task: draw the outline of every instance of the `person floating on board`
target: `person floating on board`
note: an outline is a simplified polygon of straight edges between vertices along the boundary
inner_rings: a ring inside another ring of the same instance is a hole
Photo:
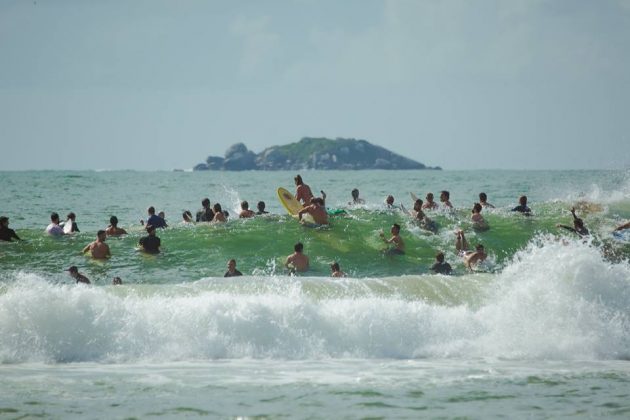
[[[435,257],[436,261],[431,267],[431,269],[434,273],[439,274],[448,275],[452,274],[452,269],[449,263],[445,262],[445,257],[443,252],[438,252]]]
[[[214,223],[223,223],[227,222],[227,219],[225,214],[222,210],[221,206],[219,203],[215,203],[213,207],[214,215],[214,217],[212,221]]]
[[[110,218],[110,222],[109,226],[105,229],[106,234],[109,236],[118,236],[127,234],[126,230],[118,227],[118,220],[116,216],[111,216]]]
[[[325,208],[323,198],[315,197],[310,199],[310,205],[303,208],[298,212],[298,218],[301,222],[304,214],[310,214],[316,224],[321,225],[328,225],[328,215]]]
[[[309,268],[309,260],[308,256],[303,253],[303,244],[299,242],[294,245],[294,253],[288,256],[285,261],[285,265],[292,273],[299,272],[306,272]]]
[[[310,186],[309,186],[303,182],[301,175],[297,174],[294,178],[294,180],[296,187],[296,192],[295,196],[296,200],[302,203],[302,205],[306,205],[310,203],[311,199],[313,196]]]
[[[46,228],[46,233],[52,236],[60,236],[65,234],[63,229],[59,224],[59,217],[58,213],[54,212],[50,214],[50,218],[51,222]]]
[[[446,209],[452,209],[453,207],[450,201],[450,195],[449,191],[443,190],[440,194],[440,200],[442,204],[442,206]]]
[[[238,270],[236,268],[236,260],[231,258],[228,262],[227,267],[228,270],[225,272],[224,277],[229,277],[242,276],[242,273]]]
[[[484,246],[481,244],[477,244],[474,251],[468,251],[468,244],[463,231],[459,229],[456,233],[456,249],[459,256],[463,257],[464,261],[464,265],[470,270],[472,270],[473,266],[486,259],[487,257]]]
[[[213,221],[214,217],[214,213],[210,206],[210,202],[209,198],[204,198],[201,203],[203,208],[196,213],[196,222],[209,222]]]
[[[257,210],[256,215],[262,215],[270,213],[266,211],[265,210],[266,205],[264,201],[260,201],[257,203],[257,207],[258,211]]]
[[[65,222],[60,223],[60,226],[64,228],[64,231],[66,234],[71,233],[80,232],[80,231],[76,222],[76,214],[73,212],[71,212],[67,214],[67,218]]]
[[[440,206],[434,201],[434,197],[433,193],[429,192],[426,196],[426,202],[422,205],[422,209],[425,209],[432,210],[436,209]]]
[[[151,225],[147,225],[145,229],[146,229],[148,235],[139,239],[139,244],[143,251],[150,254],[159,254],[160,252],[161,241],[159,237],[156,236],[156,228]]]
[[[510,211],[514,212],[518,212],[523,214],[527,216],[531,216],[531,210],[527,205],[527,196],[523,195],[519,197],[519,205],[515,207]]]
[[[386,239],[383,232],[380,233],[380,236],[385,243],[391,244],[394,246],[384,251],[388,255],[405,255],[405,245],[403,240],[400,235],[400,225],[396,224],[393,224],[390,230],[390,232],[392,235],[390,239]]]
[[[586,228],[582,219],[576,216],[575,212],[575,208],[571,208],[571,213],[573,217],[573,226],[570,226],[562,224],[556,224],[556,227],[566,229],[577,234],[581,237],[588,236],[590,231]]]
[[[17,240],[21,240],[14,230],[9,228],[9,218],[5,216],[0,216],[0,241],[5,241],[9,242],[13,239]]]
[[[352,201],[347,204],[352,205],[358,205],[365,204],[365,200],[359,197],[359,190],[356,188],[355,188],[351,191]]]
[[[146,222],[147,227],[149,224],[155,228],[166,228],[167,226],[166,221],[161,217],[155,214],[155,208],[151,205],[147,210],[147,212],[149,216]]]
[[[97,239],[91,243],[86,246],[82,251],[82,253],[90,252],[91,256],[96,259],[105,259],[111,257],[110,248],[105,242],[107,236],[105,230],[99,230],[97,233]]]
[[[239,218],[250,218],[255,216],[255,213],[251,210],[249,209],[249,205],[247,201],[242,201],[241,204],[241,211],[239,215]]]
[[[481,192],[480,194],[479,192],[479,202],[483,208],[495,208],[495,206],[487,202],[487,195],[485,192]]]
[[[90,284],[91,283],[89,279],[84,275],[80,273],[79,272],[77,267],[75,266],[71,266],[70,268],[66,270],[72,278],[74,278],[77,284],[80,283],[86,284]]]
[[[484,231],[489,229],[490,227],[481,214],[483,206],[479,203],[475,203],[472,209],[471,220],[473,224],[473,229],[480,231]]]
[[[338,262],[334,262],[330,265],[331,269],[331,277],[346,277],[346,274],[342,271],[341,270],[339,265]]]

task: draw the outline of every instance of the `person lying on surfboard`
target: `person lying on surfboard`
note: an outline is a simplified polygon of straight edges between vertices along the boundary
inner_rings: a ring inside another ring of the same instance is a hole
[[[298,213],[298,218],[301,222],[303,214],[310,214],[316,224],[323,225],[328,225],[328,215],[324,206],[324,202],[322,198],[311,198],[310,205],[303,207]]]
[[[311,199],[313,196],[311,189],[308,185],[303,182],[302,178],[299,174],[293,178],[296,186],[296,192],[295,196],[296,200],[300,202],[304,205],[309,204]]]
[[[581,237],[588,236],[590,231],[586,228],[582,219],[576,216],[575,212],[575,208],[571,208],[571,213],[573,217],[573,226],[571,226],[560,224],[556,224],[556,227],[566,229],[573,232],[577,234]]]

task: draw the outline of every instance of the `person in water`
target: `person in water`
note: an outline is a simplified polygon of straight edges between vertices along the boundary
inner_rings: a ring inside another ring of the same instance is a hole
[[[59,225],[59,221],[60,221],[58,213],[54,212],[50,214],[50,218],[51,222],[47,227],[45,231],[46,231],[46,233],[52,236],[59,236],[64,235],[64,231],[63,228]]]
[[[159,254],[160,252],[161,241],[159,237],[156,236],[156,228],[151,225],[147,225],[145,229],[146,229],[148,235],[139,239],[139,244],[142,250],[150,254]]]
[[[515,207],[510,211],[514,212],[518,212],[528,216],[531,215],[531,210],[527,205],[527,196],[523,195],[519,197],[519,205]]]
[[[214,223],[222,223],[227,222],[227,220],[226,216],[222,210],[221,206],[218,202],[213,206],[214,216],[214,217],[212,221]]]
[[[483,206],[479,203],[475,203],[473,207],[471,216],[471,220],[473,224],[473,228],[477,230],[488,230],[489,226],[481,214]]]
[[[418,223],[421,228],[434,232],[438,231],[437,230],[437,226],[434,221],[428,218],[424,213],[422,209],[424,208],[423,202],[421,199],[417,199],[414,204],[412,215]]]
[[[328,225],[328,215],[325,208],[323,199],[318,197],[311,198],[311,199],[310,205],[303,207],[298,213],[298,219],[302,222],[303,215],[307,214],[311,215],[315,223],[319,225]]]
[[[0,241],[5,241],[9,242],[13,239],[17,240],[21,240],[14,230],[9,228],[9,218],[5,216],[0,216]]]
[[[400,235],[400,225],[396,224],[393,224],[390,230],[391,238],[387,239],[382,231],[380,234],[380,236],[384,242],[388,244],[392,244],[393,246],[385,251],[386,254],[391,255],[401,255],[405,254],[405,245],[403,240]]]
[[[182,223],[186,224],[190,224],[194,223],[192,214],[189,210],[185,210],[182,214]]]
[[[126,230],[118,227],[118,220],[116,216],[111,216],[110,219],[110,223],[108,226],[105,230],[106,234],[109,236],[118,236],[127,234]]]
[[[352,205],[358,205],[365,204],[365,200],[359,197],[359,190],[356,188],[355,188],[351,191],[352,201],[347,204]]]
[[[452,209],[453,207],[450,201],[450,195],[449,191],[443,190],[440,195],[440,200],[442,204],[443,207],[447,209]]]
[[[121,278],[119,277],[114,277],[112,281],[112,285],[122,285],[123,283]]]
[[[165,222],[164,218],[161,217],[155,214],[155,208],[151,205],[147,210],[147,212],[149,216],[146,222],[146,226],[150,225],[154,227],[155,228],[166,228],[167,226],[166,222]]]
[[[201,203],[203,208],[196,213],[196,222],[210,222],[214,220],[214,213],[210,206],[210,202],[209,198],[204,198]]]
[[[247,201],[242,201],[241,204],[241,211],[239,215],[239,218],[250,218],[255,216],[255,213],[251,210],[249,209],[249,205]]]
[[[260,201],[257,203],[257,207],[258,211],[257,210],[256,215],[262,215],[270,213],[265,210],[266,205],[264,201]]]
[[[294,253],[288,256],[285,261],[285,265],[292,273],[297,272],[306,272],[309,268],[309,258],[303,252],[303,244],[299,242],[294,245]]]
[[[227,270],[224,275],[224,277],[229,277],[242,276],[242,273],[238,270],[236,268],[236,260],[231,258],[228,262],[227,266]]]
[[[436,209],[440,206],[434,201],[434,197],[433,193],[429,192],[426,196],[426,202],[422,205],[422,209],[425,209],[432,210]]]
[[[60,226],[64,228],[64,232],[65,230],[65,226],[69,225],[71,226],[70,233],[80,232],[80,231],[76,222],[76,214],[73,212],[71,212],[67,214],[67,218],[65,222],[60,223]]]
[[[302,203],[302,205],[306,205],[310,202],[313,195],[310,186],[309,186],[303,182],[301,175],[294,176],[294,180],[296,187],[296,192],[295,196],[296,200]]]
[[[445,257],[443,252],[438,252],[435,257],[436,261],[431,267],[431,269],[434,273],[439,274],[448,275],[452,274],[452,268],[449,263],[445,262]]]
[[[76,283],[90,284],[91,283],[89,279],[84,275],[79,272],[77,267],[75,266],[71,266],[70,268],[66,270],[73,279],[75,279]]]
[[[334,262],[330,265],[331,269],[331,277],[346,277],[346,274],[342,271],[341,270],[339,265],[338,262]]]
[[[487,257],[484,246],[481,244],[477,244],[474,251],[469,251],[467,241],[464,233],[461,229],[456,232],[456,249],[458,253],[464,260],[464,265],[470,270],[472,270],[473,266],[486,259]]]
[[[573,226],[570,226],[562,224],[556,224],[556,227],[563,228],[575,233],[581,237],[588,236],[590,231],[586,228],[582,219],[576,216],[575,212],[576,210],[575,208],[571,208],[571,213],[573,217]]]
[[[394,204],[395,200],[393,196],[394,195],[388,195],[386,198],[385,202],[387,209],[394,209],[398,210],[400,208]]]
[[[105,242],[107,236],[105,230],[99,230],[97,233],[97,239],[91,243],[86,246],[82,251],[82,253],[90,252],[91,256],[96,259],[105,259],[111,257],[111,253],[109,247]]]
[[[483,208],[495,208],[495,206],[487,202],[487,195],[485,192],[481,192],[480,194],[479,192],[479,202]]]

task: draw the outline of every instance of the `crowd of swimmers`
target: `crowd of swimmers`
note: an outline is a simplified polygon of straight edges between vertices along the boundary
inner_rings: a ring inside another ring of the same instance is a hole
[[[439,193],[440,204],[434,201],[433,192],[426,193],[425,200],[415,199],[412,211],[407,211],[403,205],[396,205],[394,197],[389,194],[385,199],[385,205],[389,209],[402,211],[412,217],[420,227],[433,233],[437,232],[437,224],[426,215],[424,211],[440,209],[451,210],[450,193],[446,190]],[[307,214],[311,217],[315,225],[328,225],[329,221],[325,203],[326,195],[324,191],[320,191],[322,197],[315,197],[309,187],[298,174],[294,179],[296,189],[294,198],[303,206],[296,215],[302,223]],[[150,254],[160,254],[161,240],[156,234],[156,229],[168,227],[164,212],[156,213],[156,209],[152,206],[147,209],[148,219],[140,221],[146,231],[146,236],[141,237],[138,242],[139,249]],[[111,257],[110,249],[106,242],[107,236],[119,236],[128,234],[125,229],[118,227],[118,220],[116,216],[111,216],[107,228],[97,232],[95,240],[84,247],[82,253],[89,253],[94,259],[106,259]],[[204,198],[201,203],[202,207],[194,217],[188,209],[182,213],[182,223],[225,223],[229,217],[229,213],[216,202],[212,207],[209,198]],[[455,250],[462,259],[465,266],[469,269],[488,258],[483,244],[475,245],[474,250],[470,248],[463,230],[456,230]],[[65,221],[60,221],[59,213],[53,212],[50,217],[50,223],[45,230],[48,235],[57,236],[79,232],[75,213],[69,212]],[[388,246],[386,253],[390,255],[405,255],[405,243],[400,234],[401,228],[399,224],[392,224],[389,238],[381,230],[380,237]],[[305,255],[302,242],[294,245],[294,253],[287,257],[284,264],[291,273],[304,272],[309,269],[309,257]],[[472,208],[471,221],[474,230],[484,231],[490,228],[481,213],[484,208],[495,208],[488,201],[487,193],[482,192]],[[556,226],[574,233],[580,237],[588,236],[589,232],[582,219],[576,215],[576,209],[572,208],[573,225],[557,224]],[[239,218],[249,218],[268,214],[264,201],[257,202],[257,213],[250,209],[248,201],[241,201]],[[447,275],[452,273],[452,267],[445,260],[444,252],[438,251],[431,269],[434,273]],[[9,217],[0,216],[0,241],[21,240],[14,230],[9,228]],[[519,204],[510,210],[528,216],[533,214],[527,203],[527,197],[523,195],[518,198]],[[229,259],[224,277],[241,276],[243,274],[236,269],[236,260]],[[75,265],[66,270],[79,283],[90,283],[89,279],[79,272]],[[359,195],[359,191],[356,187],[351,192],[352,201],[348,205],[361,205],[366,203]],[[344,277],[345,273],[340,268],[338,262],[334,262],[330,265],[332,277]],[[630,229],[630,222],[617,226],[616,231]],[[120,277],[114,277],[112,284],[122,284]]]

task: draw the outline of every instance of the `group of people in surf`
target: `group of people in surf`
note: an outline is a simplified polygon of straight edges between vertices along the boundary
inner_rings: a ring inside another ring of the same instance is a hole
[[[453,209],[448,190],[440,191],[440,204],[435,202],[433,193],[427,193],[424,201],[414,196],[413,210],[408,212],[403,205],[396,205],[393,195],[388,195],[385,200],[386,209],[400,211],[412,217],[420,228],[436,233],[439,226],[426,215],[425,211],[441,209],[448,211]],[[321,197],[315,197],[311,189],[298,173],[294,178],[296,188],[294,197],[303,207],[296,213],[301,223],[306,215],[310,215],[315,225],[324,226],[329,224],[325,192],[321,190]],[[160,254],[161,240],[156,234],[156,229],[168,227],[164,212],[156,213],[156,209],[152,206],[147,209],[148,217],[146,221],[140,220],[148,235],[139,238],[138,245],[141,250],[150,254]],[[96,239],[83,248],[83,253],[89,253],[94,259],[106,259],[111,257],[111,251],[105,240],[109,236],[119,236],[127,234],[126,230],[118,226],[117,216],[111,216],[107,228],[97,232]],[[225,223],[230,214],[217,203],[212,207],[209,198],[204,198],[201,203],[202,207],[196,214],[194,220],[191,212],[187,210],[182,213],[182,223]],[[455,233],[455,249],[468,269],[485,260],[487,256],[483,244],[478,244],[471,250],[463,230],[459,229]],[[79,231],[75,212],[68,213],[66,220],[61,223],[59,213],[53,212],[50,217],[50,223],[44,231],[53,236],[71,234]],[[389,238],[381,230],[380,237],[389,247],[384,251],[389,255],[401,255],[405,253],[405,243],[400,234],[401,226],[395,223],[391,226]],[[488,202],[487,194],[483,192],[479,194],[479,201],[473,204],[471,219],[473,229],[481,231],[491,228],[481,214],[484,208],[496,207]],[[292,272],[303,272],[309,269],[309,260],[303,251],[303,244],[297,243],[294,247],[294,253],[285,258],[285,266]],[[582,219],[576,215],[576,209],[572,207],[573,225],[557,224],[556,226],[574,233],[581,237],[589,236],[589,232]],[[241,201],[239,218],[248,218],[268,214],[264,200],[257,203],[257,213],[250,209],[247,201]],[[21,240],[15,231],[9,228],[9,217],[0,216],[0,241]],[[450,274],[453,270],[445,260],[444,253],[440,251],[435,256],[436,260],[430,270],[440,274]],[[519,204],[510,210],[528,216],[533,213],[527,204],[527,196],[523,195],[519,199]],[[366,202],[359,195],[359,190],[355,187],[351,192],[352,201],[348,205],[362,205]],[[236,268],[236,260],[230,259],[225,277],[242,275]],[[334,261],[331,265],[331,275],[335,277],[345,276],[338,263]],[[78,271],[74,265],[68,272],[80,282],[87,280],[84,275],[77,275]],[[630,222],[617,226],[616,231],[630,229]],[[120,278],[115,278],[114,284],[120,284]]]

